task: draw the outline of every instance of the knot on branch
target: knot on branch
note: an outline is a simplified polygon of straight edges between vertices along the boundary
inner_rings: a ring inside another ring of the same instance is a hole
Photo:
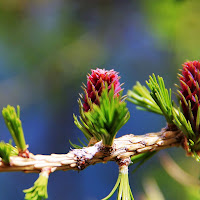
[[[28,149],[24,149],[26,150],[19,150],[18,156],[19,155],[21,157],[26,158],[30,158],[30,153]]]
[[[108,157],[113,154],[114,151],[116,151],[116,145],[114,144],[111,146],[104,146],[101,142],[98,148],[98,152],[94,155],[96,156],[100,156],[101,153],[102,157]]]
[[[179,129],[177,127],[174,123],[170,124],[172,123],[167,123],[167,126],[161,130],[166,131],[176,131]]]
[[[127,167],[131,164],[131,158],[129,157],[121,159],[117,159],[117,164],[119,165],[119,169],[120,168],[124,166],[128,166]]]
[[[84,156],[77,156],[76,158],[77,162],[76,163],[78,170],[82,170],[86,168],[86,167],[89,163],[87,161],[86,156],[82,155]]]

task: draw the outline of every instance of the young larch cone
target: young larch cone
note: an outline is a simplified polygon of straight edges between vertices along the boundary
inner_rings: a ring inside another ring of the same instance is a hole
[[[200,104],[200,87],[199,89],[200,81],[200,62],[198,61],[188,61],[183,64],[182,75],[179,74],[180,80],[181,88],[179,92],[181,100],[181,104],[185,118],[191,122],[192,128],[195,133],[199,135],[200,131],[199,123],[197,120],[200,118],[196,116],[199,114],[198,111]]]
[[[99,98],[101,95],[102,91],[105,86],[105,84],[106,82],[108,86],[108,90],[110,90],[113,84],[114,88],[114,95],[119,96],[119,93],[122,89],[119,81],[120,77],[118,76],[118,72],[117,72],[112,69],[113,70],[109,70],[101,69],[97,68],[96,70],[91,70],[92,73],[87,76],[87,86],[84,87],[85,94],[83,106],[85,112],[86,111],[90,110],[90,103],[94,103],[98,105],[99,105]]]

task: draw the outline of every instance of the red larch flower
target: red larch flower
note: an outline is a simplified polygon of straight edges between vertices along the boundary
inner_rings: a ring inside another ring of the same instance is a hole
[[[85,111],[87,112],[90,108],[90,103],[89,101],[98,105],[99,105],[99,97],[101,96],[102,90],[105,86],[105,83],[107,83],[109,91],[111,88],[113,84],[114,88],[114,95],[119,96],[119,93],[122,89],[119,81],[120,77],[118,76],[118,72],[117,72],[112,69],[113,70],[109,70],[101,69],[97,68],[96,70],[91,70],[92,73],[87,76],[87,86],[85,86],[84,91],[85,89],[85,94],[83,106],[84,110]]]
[[[186,119],[189,120],[192,126],[194,132],[199,133],[199,125],[197,128],[197,121],[196,123],[197,117],[197,112],[200,105],[200,87],[199,89],[200,81],[200,62],[198,61],[188,61],[183,64],[183,70],[181,70],[182,74],[181,76],[179,73],[181,88],[179,92],[179,93],[181,97],[181,103],[183,111],[183,113]]]

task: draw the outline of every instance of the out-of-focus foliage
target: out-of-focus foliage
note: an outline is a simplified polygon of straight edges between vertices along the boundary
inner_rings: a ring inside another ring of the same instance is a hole
[[[69,84],[76,83],[75,80],[81,80],[80,71],[89,70],[94,63],[98,63],[99,59],[106,58],[106,51],[101,43],[96,41],[95,36],[84,25],[75,13],[78,8],[72,3],[69,1],[64,2],[42,1],[44,2],[37,1],[31,2],[10,0],[5,2],[0,2],[0,41],[2,53],[0,55],[1,62],[8,62],[8,69],[15,72],[17,75],[15,78],[12,91],[16,89],[16,95],[10,100],[9,104],[15,104],[15,101],[23,101],[24,104],[28,104],[44,100],[47,96],[51,102],[59,103],[61,100],[60,95]],[[21,99],[22,95],[18,94],[17,90],[22,87],[24,87],[24,91],[27,93],[26,98]],[[6,96],[1,99],[5,105],[7,101]],[[36,90],[39,94],[37,97],[31,92]],[[26,84],[26,77],[29,84]],[[62,4],[64,4],[62,9]]]
[[[179,64],[187,59],[199,59],[200,51],[199,47],[200,43],[199,37],[200,27],[199,17],[200,19],[200,14],[199,10],[200,6],[200,0],[184,0],[180,1],[172,0],[166,0],[162,1],[158,0],[148,0],[143,2],[144,7],[146,15],[148,18],[149,27],[152,33],[152,34],[157,33],[155,37],[160,38],[160,46],[163,47],[163,43],[167,44],[172,51],[173,51]]]
[[[200,188],[199,181],[198,177],[194,176],[191,175],[191,171],[186,172],[186,171],[181,168],[169,155],[165,153],[164,155],[163,153],[161,158],[160,156],[160,161],[165,171],[170,179],[166,179],[170,184],[169,188],[173,193],[173,186],[174,188],[173,181],[179,187],[182,189],[182,193],[178,194],[177,197],[176,197],[172,195],[175,199],[182,199],[184,196],[184,199],[188,199],[188,200],[192,199],[196,200],[200,198],[200,192],[199,194]],[[167,197],[166,193],[163,193],[164,189],[159,183],[163,183],[159,181],[155,181],[156,177],[154,175],[154,179],[153,177],[149,178],[145,177],[143,183],[143,185],[145,193],[143,200],[164,200],[166,196]]]

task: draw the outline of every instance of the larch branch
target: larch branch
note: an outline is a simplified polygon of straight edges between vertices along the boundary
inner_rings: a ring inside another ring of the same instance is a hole
[[[150,133],[143,135],[135,135],[131,134],[129,135],[125,135],[119,138],[115,139],[112,147],[107,147],[103,146],[102,142],[97,142],[94,146],[86,147],[79,149],[74,149],[65,154],[38,155],[31,154],[29,158],[25,158],[17,156],[10,157],[10,165],[5,165],[1,159],[0,164],[0,172],[13,172],[20,171],[30,173],[39,173],[44,168],[51,168],[52,172],[56,170],[82,170],[88,166],[93,165],[99,163],[104,163],[109,161],[113,161],[117,162],[123,159],[132,157],[132,156],[147,152],[153,151],[157,151],[171,147],[177,146],[175,147],[181,146],[183,135],[180,130],[176,130],[170,131],[164,129],[157,133]]]

